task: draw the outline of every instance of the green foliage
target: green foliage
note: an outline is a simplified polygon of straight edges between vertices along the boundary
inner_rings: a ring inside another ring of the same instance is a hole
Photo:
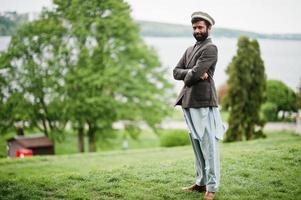
[[[296,102],[297,100],[297,108],[300,109],[301,109],[301,80],[300,82],[296,96],[297,95],[296,99],[297,98]]]
[[[268,121],[276,121],[277,119],[277,105],[273,103],[269,102],[267,102],[263,104],[261,108],[261,111],[263,115],[265,120]]]
[[[168,147],[181,146],[190,144],[189,136],[188,135],[187,131],[183,130],[167,130],[169,131],[164,131],[160,136],[160,145],[164,147]]]
[[[251,41],[248,37],[239,37],[237,53],[233,58],[227,69],[227,74],[230,76],[227,82],[228,86],[228,92],[225,98],[225,108],[229,110],[229,127],[226,133],[226,137],[225,141],[236,141],[245,139],[249,140],[254,138],[263,137],[262,129],[263,125],[263,121],[260,117],[260,109],[261,105],[264,101],[264,95],[266,84],[266,78],[263,60],[261,59],[259,45],[256,40]],[[255,130],[255,126],[259,126],[261,129]]]
[[[0,108],[1,112],[0,117],[0,135],[15,130],[15,123],[23,124],[23,128],[24,126],[25,121],[30,121],[30,118],[31,110],[28,109],[30,106],[21,93],[15,92],[1,103],[0,104]]]
[[[25,121],[32,127],[37,127],[52,138],[51,131],[58,131],[59,125],[57,122],[61,120],[61,114],[56,110],[61,110],[63,105],[58,103],[60,100],[60,95],[58,91],[61,87],[59,83],[62,78],[62,70],[57,52],[60,52],[61,37],[65,31],[63,27],[58,25],[58,20],[54,18],[43,19],[24,25],[12,39],[7,51],[1,54],[0,60],[3,67],[8,72],[4,78],[7,84],[3,86],[5,91],[4,95],[3,103],[8,104],[9,100],[16,102],[24,102],[21,107],[9,106],[8,110],[14,110],[12,113],[19,115],[20,120]],[[15,122],[14,116],[10,116],[10,120]]]
[[[277,80],[268,80],[267,83],[267,88],[266,92],[267,102],[269,102],[275,104],[277,107],[277,113],[280,111],[297,111],[296,101],[297,101],[295,92],[281,81]]]
[[[3,78],[6,83],[4,90],[9,92],[5,95],[7,99],[16,92],[22,94],[25,99],[31,114],[27,121],[31,126],[40,128],[46,135],[50,135],[53,139],[59,138],[67,122],[79,133],[82,129],[89,138],[89,151],[96,151],[96,139],[105,139],[106,133],[112,132],[112,123],[119,120],[126,120],[134,122],[144,121],[153,129],[169,112],[168,104],[171,98],[171,85],[167,80],[166,69],[161,67],[155,51],[147,46],[139,36],[138,26],[134,23],[130,16],[130,8],[127,3],[120,0],[111,0],[103,1],[93,0],[89,1],[55,0],[55,9],[51,11],[44,10],[39,20],[24,25],[12,39],[7,52],[1,54],[0,60],[2,65],[8,72],[8,76]],[[135,133],[128,135],[136,137]]]

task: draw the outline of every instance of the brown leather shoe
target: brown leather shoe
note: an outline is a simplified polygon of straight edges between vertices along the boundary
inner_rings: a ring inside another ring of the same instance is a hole
[[[182,190],[189,192],[206,192],[206,186],[204,185],[205,186],[200,186],[196,184],[192,185],[188,187],[183,187]]]
[[[215,195],[215,193],[213,192],[206,192],[204,196],[204,199],[207,200],[213,200]]]

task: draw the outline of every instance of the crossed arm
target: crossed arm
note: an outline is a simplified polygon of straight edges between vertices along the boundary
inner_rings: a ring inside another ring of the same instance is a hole
[[[189,69],[185,69],[185,65],[186,51],[173,71],[174,78],[177,80],[183,80],[185,84],[185,85],[189,87],[197,82],[201,79],[204,80],[208,78],[208,74],[207,72],[214,62],[216,62],[217,58],[217,50],[216,46],[212,45],[205,49],[201,56],[198,59],[195,66],[193,68]]]

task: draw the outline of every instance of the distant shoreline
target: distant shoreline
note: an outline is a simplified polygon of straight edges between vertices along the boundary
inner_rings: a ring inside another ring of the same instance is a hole
[[[146,21],[137,21],[138,24],[140,29],[140,34],[144,37],[191,37],[191,27],[187,25],[173,24],[156,22]],[[230,38],[237,38],[243,35],[255,39],[262,39],[283,40],[301,40],[301,34],[264,34],[246,31],[236,30],[237,29],[220,28],[216,27],[212,33],[213,36],[217,38],[223,37]]]
[[[178,24],[166,23],[151,21],[143,21],[139,20],[135,22],[138,24],[140,31],[140,35],[143,37],[191,37],[191,26],[187,25]],[[263,39],[282,40],[286,40],[301,41],[301,33],[289,34],[266,34],[247,31],[235,29],[215,27],[212,33],[212,35],[216,38],[224,37],[229,38],[238,38],[243,35],[255,39]],[[16,21],[10,21],[14,24],[7,30],[0,30],[0,36],[2,37],[7,36],[11,36],[16,33],[17,29],[24,23],[29,22],[23,16],[22,20]],[[5,20],[10,20],[9,18]]]

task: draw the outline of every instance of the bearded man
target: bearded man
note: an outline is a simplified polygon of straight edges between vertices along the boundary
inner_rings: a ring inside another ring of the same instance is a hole
[[[176,66],[173,71],[173,75],[176,80],[183,81],[184,86],[179,94],[175,104],[181,106],[184,114],[195,156],[196,182],[191,186],[182,189],[188,191],[205,192],[205,199],[210,200],[214,199],[214,195],[218,191],[220,180],[220,166],[218,142],[222,138],[225,131],[223,126],[218,107],[217,95],[213,78],[218,56],[217,46],[213,44],[210,35],[212,27],[215,23],[214,19],[206,13],[198,11],[191,14],[191,20],[193,32],[196,42],[194,46],[188,48]]]

